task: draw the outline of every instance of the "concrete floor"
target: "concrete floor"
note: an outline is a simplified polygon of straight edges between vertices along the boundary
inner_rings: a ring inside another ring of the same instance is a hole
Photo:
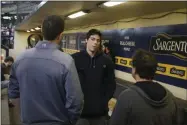
[[[8,100],[7,89],[3,89],[2,91],[1,89],[1,124],[4,125],[9,125],[10,124],[9,109],[8,104]]]
[[[8,103],[8,94],[7,89],[3,89],[2,91],[1,89],[1,125],[19,125],[21,124],[20,119],[19,108],[20,110],[19,105],[19,100],[14,100],[14,104],[16,104],[16,106],[12,108],[9,108]]]

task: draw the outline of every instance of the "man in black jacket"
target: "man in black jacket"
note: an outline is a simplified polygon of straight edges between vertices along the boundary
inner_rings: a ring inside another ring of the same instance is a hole
[[[116,87],[114,71],[114,65],[111,59],[100,51],[99,49],[101,45],[101,32],[95,29],[91,29],[87,34],[86,43],[86,50],[73,54],[72,57],[74,58],[76,67],[78,71],[80,81],[83,93],[84,93],[84,106],[80,121],[82,119],[84,119],[88,120],[89,124],[92,125],[104,125],[106,120],[106,116],[108,115],[108,102],[112,97],[114,93]]]

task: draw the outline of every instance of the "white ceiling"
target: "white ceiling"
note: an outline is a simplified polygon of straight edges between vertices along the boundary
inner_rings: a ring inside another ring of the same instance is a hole
[[[66,19],[65,23],[65,29],[67,30],[69,29],[87,25],[98,24],[126,18],[136,17],[145,15],[150,14],[152,14],[164,12],[187,8],[187,2],[135,2],[127,2],[123,4],[116,6],[108,8],[104,7],[98,7],[98,4],[102,2],[100,1],[82,2],[78,1],[76,2],[70,1],[72,2],[58,1],[49,1],[42,6],[32,14],[31,15],[30,17],[25,20],[20,24],[16,26],[16,30],[18,30],[25,31],[35,27],[40,26],[45,16],[52,15],[59,15],[63,17],[63,18],[70,14],[80,10],[86,9],[91,10],[91,13],[75,19]]]

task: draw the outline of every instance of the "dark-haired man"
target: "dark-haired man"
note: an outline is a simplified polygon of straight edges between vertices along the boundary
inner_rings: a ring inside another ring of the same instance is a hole
[[[10,74],[10,69],[12,65],[14,62],[14,61],[13,57],[9,56],[5,58],[4,63],[1,64],[1,81],[4,81],[5,80],[5,76],[3,75],[7,74]]]
[[[8,77],[9,76],[12,64],[14,63],[14,61],[13,57],[9,56],[5,58],[4,63],[1,64],[1,89],[7,88],[9,84],[9,80],[8,79],[10,78],[6,77],[8,78],[5,78],[5,73]]]
[[[18,57],[12,67],[12,71],[10,77],[9,93],[9,97],[13,99],[20,98],[21,116],[21,120],[23,124],[36,125],[70,125],[75,124],[79,117],[81,113],[83,104],[83,96],[76,68],[72,57],[64,53],[59,50],[59,44],[62,39],[62,34],[64,30],[64,21],[58,16],[53,15],[45,18],[42,24],[42,33],[44,40],[37,43],[35,47],[26,51]]]
[[[175,118],[176,112],[176,107],[173,95],[166,89],[164,87],[157,83],[152,81],[155,75],[155,74],[157,67],[157,63],[156,59],[153,54],[144,50],[140,49],[135,52],[135,53],[132,59],[133,68],[132,69],[132,75],[136,82],[135,86],[133,86],[126,90],[121,93],[119,97],[111,118],[110,125],[174,125]]]
[[[6,57],[4,61],[7,67],[11,67],[11,66],[14,62],[14,61],[13,57],[9,56],[7,57]]]
[[[99,30],[95,29],[91,29],[87,34],[86,39],[86,50],[77,53],[72,55],[75,61],[76,66],[79,74],[80,81],[84,95],[84,106],[83,111],[81,115],[81,119],[85,119],[88,120],[89,124],[92,125],[105,125],[106,115],[107,117],[108,111],[108,102],[112,97],[114,93],[116,85],[115,83],[114,66],[111,59],[100,51],[101,41],[101,34]]]
[[[114,56],[111,48],[109,43],[107,42],[106,41],[103,45],[103,52],[108,56],[110,57],[108,58],[112,58],[111,59],[115,64],[115,56]]]

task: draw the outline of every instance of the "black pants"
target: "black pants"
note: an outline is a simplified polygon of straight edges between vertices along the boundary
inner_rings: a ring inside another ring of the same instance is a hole
[[[107,117],[105,116],[100,116],[102,117],[87,118],[81,118],[77,121],[76,125],[107,125]]]

